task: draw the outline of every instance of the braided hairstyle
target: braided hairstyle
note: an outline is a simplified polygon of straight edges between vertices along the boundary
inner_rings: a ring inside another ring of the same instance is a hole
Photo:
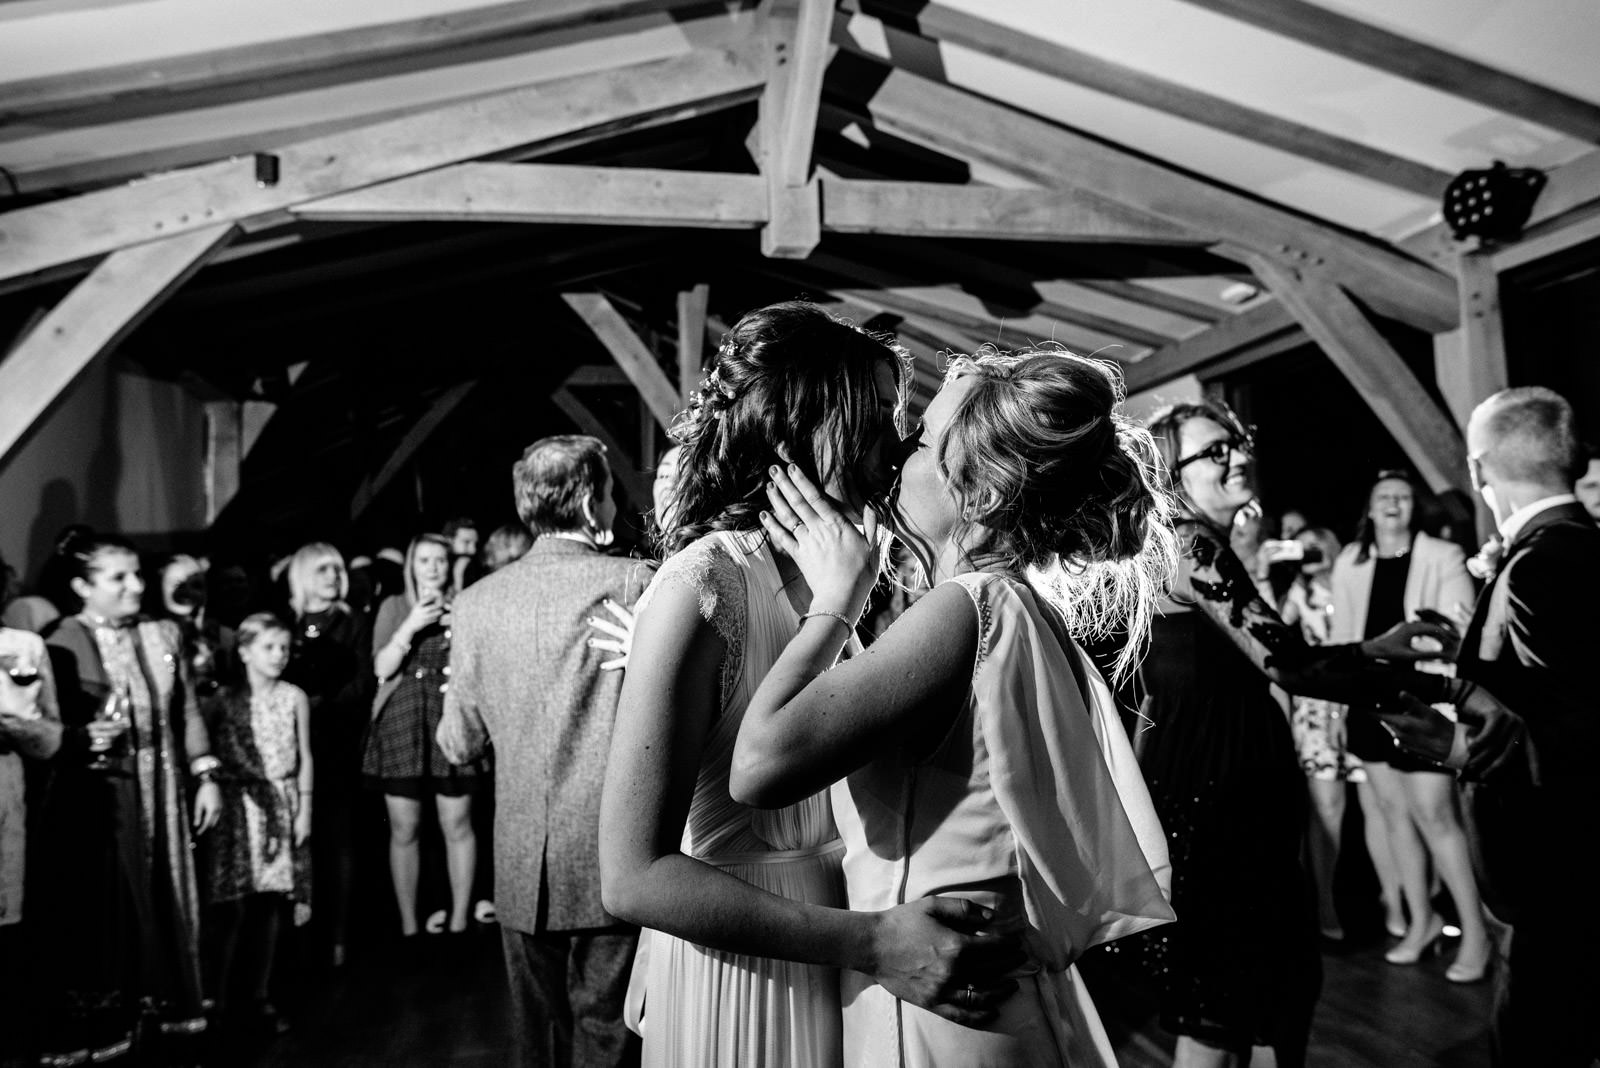
[[[675,498],[659,538],[660,555],[670,555],[713,530],[760,530],[759,513],[769,505],[764,490],[771,465],[793,462],[820,487],[841,478],[868,503],[885,499],[889,481],[872,477],[875,457],[886,431],[902,432],[910,357],[887,337],[869,333],[807,301],[789,301],[747,312],[725,336],[710,372],[672,428],[672,436],[682,447]],[[886,426],[875,379],[880,366],[893,371],[897,397],[891,428]]]
[[[1158,451],[1151,435],[1118,411],[1123,395],[1121,371],[1114,363],[1080,357],[1053,346],[1009,353],[989,349],[952,361],[946,380],[976,379],[954,410],[937,446],[937,463],[960,512],[955,538],[969,545],[973,564],[1021,573],[1064,614],[1073,636],[1086,640],[1128,634],[1115,673],[1123,676],[1135,661],[1157,606],[1177,574],[1178,558],[1171,495],[1163,488]]]

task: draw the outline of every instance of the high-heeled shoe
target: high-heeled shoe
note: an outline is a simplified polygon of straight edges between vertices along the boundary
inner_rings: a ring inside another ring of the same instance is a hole
[[[1456,960],[1446,969],[1445,976],[1448,981],[1459,984],[1471,984],[1483,981],[1488,975],[1492,962],[1492,952],[1486,947],[1483,952],[1482,958],[1476,965],[1462,960],[1463,955],[1459,950]]]
[[[1438,952],[1440,948],[1440,940],[1444,926],[1441,918],[1435,916],[1424,940],[1414,946],[1408,946],[1403,942],[1385,953],[1386,962],[1397,965],[1415,965],[1426,955]]]

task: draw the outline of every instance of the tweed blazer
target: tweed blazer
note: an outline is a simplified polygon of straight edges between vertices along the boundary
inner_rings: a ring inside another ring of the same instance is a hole
[[[446,719],[480,720],[494,746],[496,806],[494,844],[496,904],[500,924],[527,933],[598,928],[618,923],[601,906],[597,837],[601,790],[623,672],[598,670],[607,655],[588,646],[590,617],[609,618],[600,605],[606,597],[629,608],[638,601],[653,569],[642,561],[611,557],[574,540],[541,536],[526,556],[469,587],[454,600]]]
[[[1475,586],[1465,566],[1465,553],[1453,543],[1418,532],[1413,542],[1403,601],[1406,619],[1415,619],[1418,608],[1428,608],[1453,616],[1458,608],[1470,612],[1476,600]],[[1359,544],[1351,544],[1342,551],[1335,562],[1330,580],[1334,606],[1330,641],[1336,643],[1360,641],[1364,639],[1374,568],[1373,559],[1358,561]]]

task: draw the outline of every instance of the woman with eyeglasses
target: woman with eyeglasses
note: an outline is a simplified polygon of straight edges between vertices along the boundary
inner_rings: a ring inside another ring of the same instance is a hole
[[[1469,983],[1485,978],[1490,955],[1490,944],[1469,856],[1466,835],[1457,812],[1454,776],[1398,748],[1371,717],[1357,715],[1350,725],[1350,746],[1364,765],[1387,831],[1386,839],[1410,918],[1406,924],[1395,901],[1385,900],[1388,930],[1402,939],[1384,957],[1390,964],[1412,965],[1437,946],[1444,922],[1432,908],[1428,864],[1430,856],[1458,911],[1462,937],[1456,960],[1445,973],[1450,982]],[[1414,530],[1416,488],[1407,471],[1381,471],[1374,481],[1356,540],[1337,557],[1331,581],[1335,609],[1332,641],[1348,641],[1381,632],[1394,623],[1429,610],[1462,620],[1470,614],[1476,595],[1463,552],[1457,545]]]
[[[1442,691],[1451,680],[1405,672],[1376,662],[1419,660],[1411,638],[1444,633],[1424,623],[1401,623],[1379,637],[1355,644],[1312,647],[1261,595],[1251,575],[1228,545],[1233,520],[1254,496],[1250,470],[1254,443],[1233,413],[1219,403],[1181,404],[1160,412],[1150,425],[1183,515],[1178,528],[1185,558],[1173,592],[1155,621],[1143,671],[1147,722],[1138,734],[1141,764],[1167,836],[1173,868],[1173,905],[1179,921],[1140,937],[1129,947],[1161,987],[1161,1024],[1178,1036],[1175,1066],[1189,1068],[1247,1064],[1253,1049],[1271,1048],[1280,1068],[1303,1065],[1321,973],[1314,899],[1299,860],[1307,821],[1307,795],[1288,721],[1269,691],[1273,682],[1292,693],[1348,701],[1366,696]]]

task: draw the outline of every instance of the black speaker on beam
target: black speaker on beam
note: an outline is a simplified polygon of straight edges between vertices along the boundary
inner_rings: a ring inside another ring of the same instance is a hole
[[[1489,169],[1467,170],[1453,179],[1446,188],[1443,200],[1443,216],[1457,239],[1474,236],[1493,241],[1504,242],[1517,240],[1547,179],[1543,172],[1532,168],[1509,169],[1502,161],[1495,161]]]

